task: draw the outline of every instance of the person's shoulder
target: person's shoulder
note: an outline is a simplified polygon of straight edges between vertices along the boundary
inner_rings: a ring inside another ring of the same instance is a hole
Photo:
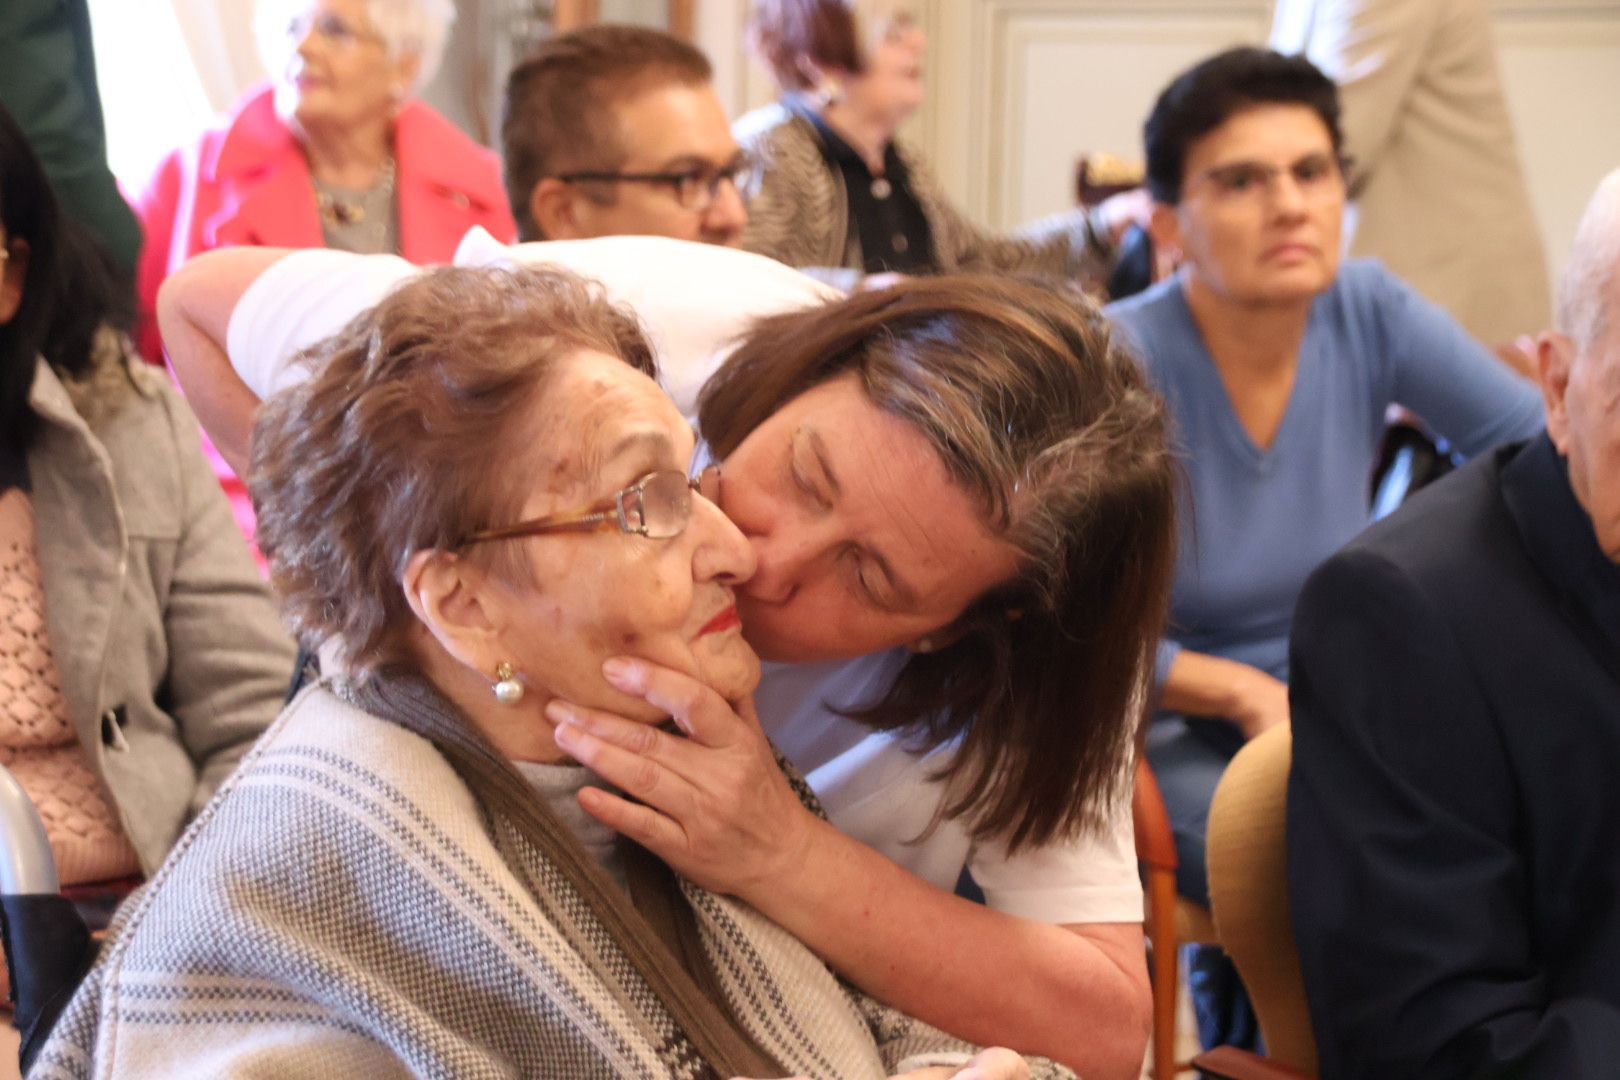
[[[1467,594],[1484,582],[1504,575],[1518,545],[1501,494],[1501,469],[1520,448],[1511,446],[1476,458],[1454,472],[1415,493],[1391,515],[1371,525],[1324,564],[1325,576],[1342,576],[1348,568],[1376,565],[1396,574],[1431,597]]]
[[[597,280],[614,292],[637,291],[643,282],[684,297],[683,302],[700,303],[693,312],[731,310],[761,298],[777,298],[766,306],[776,310],[823,301],[838,296],[837,291],[774,259],[741,249],[657,236],[610,236],[579,240],[531,242],[505,247],[503,257],[515,265],[560,267]],[[633,306],[659,300],[659,295],[629,296]],[[486,245],[481,251],[484,261],[492,261],[496,253]],[[729,303],[715,304],[716,296],[730,296]]]
[[[733,137],[746,146],[767,143],[793,133],[801,122],[784,103],[774,102],[749,111],[732,123]]]
[[[1138,294],[1110,303],[1103,308],[1103,314],[1119,330],[1142,362],[1152,366],[1165,344],[1164,340],[1181,318],[1180,314],[1185,304],[1180,291],[1179,277],[1173,276],[1156,283]]]

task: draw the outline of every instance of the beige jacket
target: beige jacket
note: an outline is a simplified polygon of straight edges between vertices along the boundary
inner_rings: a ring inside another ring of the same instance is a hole
[[[764,176],[748,204],[749,219],[742,238],[742,247],[795,267],[814,270],[816,276],[846,290],[854,287],[863,275],[863,261],[858,239],[850,229],[848,200],[841,175],[824,162],[815,126],[779,102],[751,112],[737,121],[733,131],[740,145],[761,162]],[[948,202],[927,165],[901,142],[895,146],[910,175],[911,186],[928,222],[941,272],[970,271],[1029,272],[1073,279],[1087,286],[1099,286],[1111,269],[1112,247],[1106,227],[1080,210],[1052,215],[1009,235],[998,235],[976,225]]]
[[[1486,0],[1277,0],[1271,45],[1283,52],[1303,53],[1341,86],[1346,149],[1353,159],[1352,190],[1358,217],[1351,242],[1351,254],[1374,256],[1450,313],[1485,345],[1493,346],[1548,327],[1550,294],[1544,251],[1531,206],[1503,93]]]
[[[120,820],[148,874],[162,861],[187,819],[207,800],[255,738],[276,716],[290,677],[295,653],[200,448],[197,422],[161,373],[128,356],[123,341],[106,334],[103,358],[86,384],[67,385],[41,360],[37,367],[29,403],[42,422],[27,458],[50,641],[73,726],[89,763],[110,791]]]

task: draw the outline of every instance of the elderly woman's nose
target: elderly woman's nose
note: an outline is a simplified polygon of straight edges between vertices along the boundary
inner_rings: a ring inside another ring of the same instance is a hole
[[[694,501],[693,523],[701,532],[699,544],[694,554],[694,576],[699,580],[716,580],[728,584],[738,584],[753,578],[757,568],[756,554],[749,541],[718,507],[704,499]]]

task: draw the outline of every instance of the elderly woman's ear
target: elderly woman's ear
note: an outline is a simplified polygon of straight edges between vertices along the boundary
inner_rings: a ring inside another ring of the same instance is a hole
[[[391,88],[395,109],[402,108],[411,97],[417,86],[418,77],[421,71],[422,59],[420,53],[408,52],[399,56],[394,62],[394,74]]]
[[[500,611],[491,604],[490,577],[488,571],[454,553],[437,550],[416,551],[409,559],[400,582],[408,603],[423,628],[451,658],[480,673],[493,672],[498,664],[511,658],[502,654],[501,638],[505,623]]]

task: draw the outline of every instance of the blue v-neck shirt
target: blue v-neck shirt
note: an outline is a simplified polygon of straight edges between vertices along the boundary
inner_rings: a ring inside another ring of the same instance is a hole
[[[1186,477],[1169,638],[1159,656],[1160,682],[1180,647],[1240,661],[1286,680],[1288,636],[1295,600],[1309,572],[1369,523],[1368,476],[1382,434],[1387,405],[1404,404],[1467,456],[1534,434],[1544,425],[1539,392],[1468,336],[1444,311],[1419,296],[1372,259],[1345,262],[1334,284],[1313,302],[1292,394],[1271,447],[1263,451],[1248,437],[1235,412],[1186,302],[1179,275],[1106,310],[1129,340],[1167,403]]]

